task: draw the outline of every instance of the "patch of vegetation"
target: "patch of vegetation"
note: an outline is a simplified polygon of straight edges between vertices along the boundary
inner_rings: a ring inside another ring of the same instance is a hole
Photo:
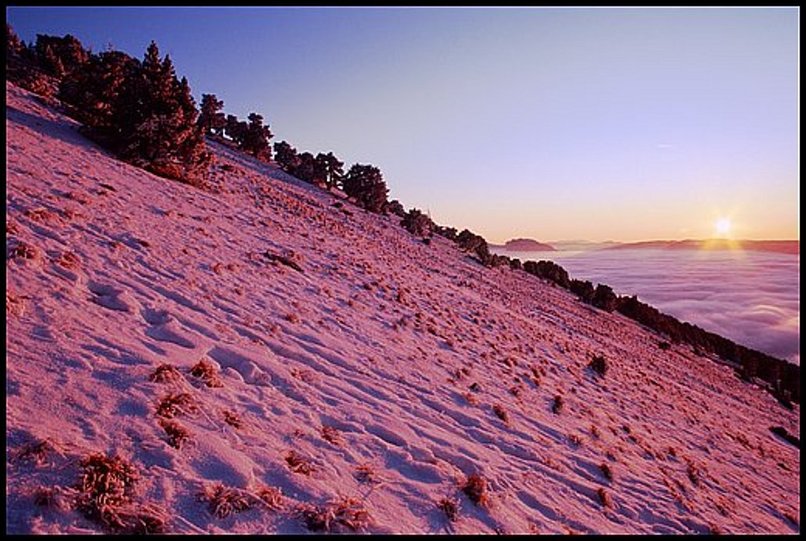
[[[183,376],[179,370],[173,365],[167,363],[163,363],[158,366],[153,373],[149,376],[149,380],[153,382],[164,383],[170,383],[177,382],[183,379]]]
[[[310,460],[300,455],[293,450],[291,450],[286,454],[285,459],[292,472],[306,475],[310,475],[315,469]]]
[[[282,492],[280,488],[264,485],[257,488],[257,496],[269,509],[278,510],[284,506],[284,502]]]
[[[342,497],[328,502],[325,506],[302,505],[298,508],[298,512],[304,521],[306,526],[310,531],[331,533],[358,532],[365,530],[370,521],[369,513],[361,501],[354,498]]]
[[[489,495],[487,481],[482,476],[477,473],[474,473],[467,477],[461,487],[462,492],[466,494],[467,496],[475,505],[484,507],[489,504]]]
[[[437,504],[438,508],[442,510],[450,521],[454,522],[458,521],[459,504],[456,498],[443,497]]]
[[[588,366],[590,369],[600,376],[605,376],[609,368],[608,362],[603,355],[594,355]]]
[[[177,422],[168,420],[160,419],[159,423],[166,433],[169,445],[177,449],[181,449],[186,442],[190,440],[190,433],[187,429]]]
[[[100,523],[113,532],[138,534],[155,533],[164,533],[167,529],[167,517],[163,511],[152,505],[134,504],[133,500],[140,477],[136,467],[119,456],[110,457],[102,453],[95,453],[85,458],[80,462],[83,472],[77,487],[78,492],[76,506],[88,518]]]
[[[510,420],[508,412],[499,404],[495,404],[493,407],[493,410],[496,416],[500,418],[503,421],[508,424]]]
[[[191,375],[202,380],[207,387],[223,387],[223,384],[218,375],[218,372],[214,365],[205,359],[201,359],[198,363],[193,366],[190,370]]]
[[[239,513],[252,508],[255,504],[254,497],[248,493],[240,489],[233,487],[227,487],[220,483],[210,486],[206,486],[199,496],[201,500],[208,502],[208,510],[215,516],[223,519],[234,513]]]
[[[163,398],[158,405],[156,413],[157,416],[169,419],[181,414],[190,414],[198,412],[198,407],[192,395],[188,393],[171,393]]]
[[[552,412],[559,415],[564,408],[564,401],[562,395],[555,395],[552,405]]]
[[[38,466],[47,465],[50,461],[51,455],[59,453],[59,451],[54,443],[48,439],[40,439],[33,442],[28,443],[22,446],[11,458],[15,461],[25,463],[32,463]]]

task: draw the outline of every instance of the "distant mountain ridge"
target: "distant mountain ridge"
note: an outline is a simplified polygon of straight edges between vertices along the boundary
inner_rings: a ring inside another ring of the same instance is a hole
[[[556,251],[556,248],[548,244],[539,242],[533,239],[525,238],[510,239],[503,245],[497,245],[491,244],[489,245],[491,249],[500,249],[514,251],[530,252],[533,251]]]
[[[708,250],[739,250],[769,252],[799,255],[799,240],[744,240],[722,239],[705,239],[699,240],[687,239],[678,241],[661,240],[624,243],[602,248],[602,250],[647,249],[667,249],[676,250],[685,249]]]

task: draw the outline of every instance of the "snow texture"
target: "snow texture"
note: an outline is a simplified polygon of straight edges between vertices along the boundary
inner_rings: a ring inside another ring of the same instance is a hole
[[[396,217],[372,215],[349,204],[333,205],[344,197],[308,186],[266,165],[212,142],[222,193],[208,193],[152,175],[116,160],[79,134],[76,123],[7,82],[6,289],[7,533],[91,533],[105,530],[69,505],[36,505],[39,487],[73,487],[80,476],[79,460],[93,453],[120,454],[141,472],[138,499],[163,509],[171,532],[307,533],[299,508],[350,496],[369,513],[364,531],[404,533],[686,533],[799,533],[799,449],[769,430],[776,425],[799,437],[799,405],[788,411],[769,394],[736,378],[732,369],[681,346],[659,349],[661,338],[628,319],[584,305],[567,292],[517,270],[484,268],[440,236],[427,246],[400,227]],[[254,494],[264,485],[282,490],[282,502],[216,516],[198,494],[215,483]],[[189,431],[189,440],[179,449],[169,444],[155,412],[170,393],[188,393],[195,408],[183,408],[173,419]],[[460,487],[474,473],[487,482],[487,506],[476,506]],[[202,358],[211,365],[220,387],[190,372]],[[609,369],[603,377],[586,367],[594,355],[605,355]],[[48,440],[42,460],[24,460],[26,448]],[[175,366],[179,374],[161,381],[150,378],[163,363]],[[456,522],[447,519],[443,498],[457,500]],[[281,255],[302,270],[267,257],[265,253]],[[554,414],[555,396],[562,396],[564,407]]]

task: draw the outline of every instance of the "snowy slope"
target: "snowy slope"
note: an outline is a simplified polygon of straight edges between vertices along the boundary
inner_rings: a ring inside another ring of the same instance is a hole
[[[292,179],[280,171],[215,144],[216,174],[225,189],[216,195],[162,179],[116,160],[78,134],[75,123],[7,83],[6,308],[7,533],[105,531],[64,501],[41,505],[43,486],[68,495],[82,473],[80,461],[92,453],[120,454],[141,472],[136,501],[162,510],[172,532],[308,532],[298,509],[350,496],[368,511],[368,532],[644,533],[799,532],[799,450],[768,430],[779,425],[799,437],[799,406],[788,412],[768,394],[737,379],[732,370],[681,346],[660,350],[660,338],[628,319],[581,304],[571,294],[517,270],[483,268],[439,236],[427,246],[397,225],[397,218],[369,214],[335,196]],[[218,517],[198,495],[218,483],[241,490],[246,499],[268,486],[282,490],[281,501]],[[166,395],[189,392],[191,402],[173,420],[188,430],[190,439],[178,449],[170,445],[156,413]],[[488,505],[476,506],[459,487],[474,472],[489,482]],[[203,358],[217,369],[220,386],[209,386],[189,372]],[[165,362],[179,369],[173,381],[152,381],[150,377]],[[586,366],[597,353],[606,357],[610,369],[600,377]],[[443,498],[456,498],[458,518],[451,522],[437,504]],[[313,469],[308,472],[288,457],[292,451]],[[29,451],[45,439],[49,446],[38,457]],[[558,394],[565,405],[557,414],[551,409]]]

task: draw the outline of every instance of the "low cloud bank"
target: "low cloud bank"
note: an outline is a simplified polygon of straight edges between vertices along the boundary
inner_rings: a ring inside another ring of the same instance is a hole
[[[533,258],[550,259],[563,266],[571,277],[610,285],[618,295],[637,295],[639,299],[681,320],[690,322],[746,346],[799,364],[799,256],[762,253],[746,253],[644,250],[624,250],[616,252],[558,252],[533,254]]]

